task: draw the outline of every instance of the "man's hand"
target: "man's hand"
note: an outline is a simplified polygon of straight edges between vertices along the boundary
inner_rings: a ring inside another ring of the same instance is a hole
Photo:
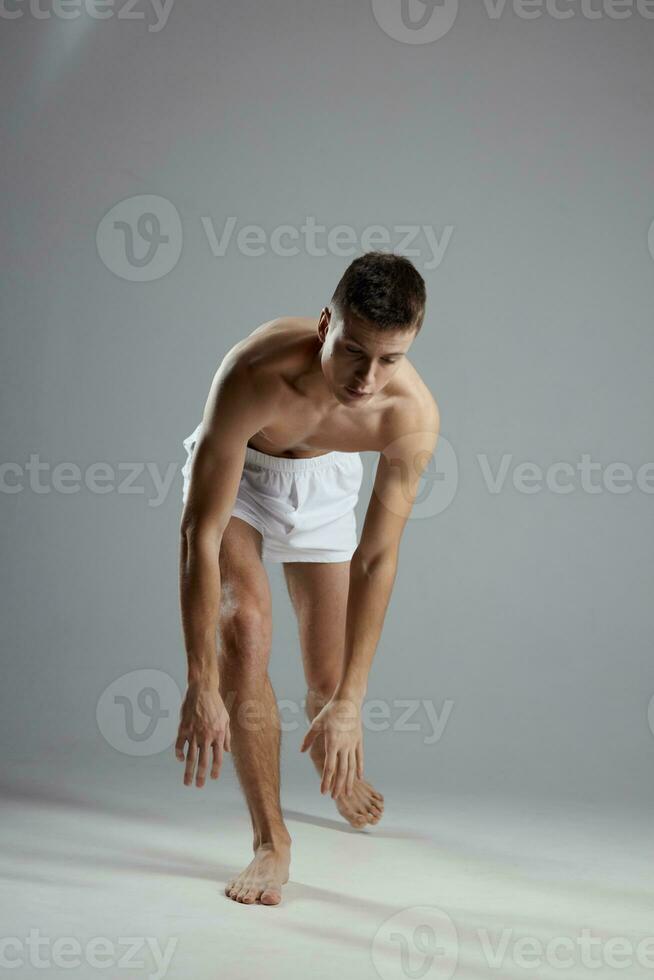
[[[200,681],[189,684],[185,698],[180,711],[180,722],[175,749],[176,759],[186,762],[183,781],[185,785],[192,785],[195,768],[197,764],[196,787],[203,787],[211,753],[213,757],[210,775],[212,779],[217,779],[221,768],[224,750],[231,751],[231,740],[229,716],[216,684]],[[186,742],[190,743],[185,760],[184,750]]]
[[[363,778],[363,749],[360,706],[355,700],[333,697],[315,717],[302,742],[301,751],[308,749],[319,735],[324,735],[325,756],[321,784],[321,794],[331,789],[332,798],[339,797],[344,790],[347,796],[352,792],[355,777]]]

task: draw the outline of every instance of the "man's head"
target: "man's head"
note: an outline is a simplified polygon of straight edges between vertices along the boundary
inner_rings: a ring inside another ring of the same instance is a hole
[[[382,252],[369,252],[353,261],[343,275],[332,297],[331,306],[322,310],[318,324],[318,334],[322,343],[321,360],[323,373],[337,400],[349,405],[364,404],[387,384],[396,372],[423,323],[426,303],[425,281],[409,260],[401,256]],[[351,390],[365,392],[364,397],[357,398]]]

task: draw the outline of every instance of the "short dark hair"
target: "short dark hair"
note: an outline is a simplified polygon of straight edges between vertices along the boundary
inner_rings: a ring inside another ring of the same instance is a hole
[[[425,282],[412,263],[404,256],[372,250],[357,258],[349,265],[338,284],[331,301],[342,318],[349,312],[371,323],[382,330],[400,329],[420,331],[424,318],[426,302]]]

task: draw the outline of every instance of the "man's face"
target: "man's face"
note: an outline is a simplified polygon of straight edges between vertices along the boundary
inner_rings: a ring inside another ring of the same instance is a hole
[[[323,344],[321,355],[321,361],[323,373],[332,392],[339,401],[350,406],[365,405],[371,398],[385,387],[398,370],[416,335],[415,330],[381,330],[368,322],[348,313],[343,321],[335,309],[323,308],[318,325],[318,334]],[[364,392],[357,398],[356,391]]]

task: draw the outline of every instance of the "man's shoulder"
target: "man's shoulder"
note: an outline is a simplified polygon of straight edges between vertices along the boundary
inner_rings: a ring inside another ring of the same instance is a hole
[[[252,377],[279,374],[287,363],[299,359],[302,353],[302,349],[311,333],[310,325],[311,321],[306,318],[286,316],[273,319],[260,324],[228,351],[223,361],[225,369],[243,375]]]
[[[215,372],[213,386],[229,400],[233,398],[242,403],[243,399],[251,399],[260,404],[275,405],[284,395],[287,389],[286,378],[293,373],[293,367],[300,362],[302,355],[300,348],[306,333],[306,319],[297,317],[280,317],[261,324],[227,351]]]
[[[409,369],[405,374],[389,402],[385,423],[386,433],[390,440],[401,437],[410,432],[424,431],[438,433],[440,426],[440,411],[436,399],[413,365],[408,364]]]
[[[426,459],[434,452],[440,429],[440,412],[435,397],[412,365],[411,370],[404,373],[388,401],[379,433],[380,440],[379,453],[388,459],[402,457],[413,460]]]

